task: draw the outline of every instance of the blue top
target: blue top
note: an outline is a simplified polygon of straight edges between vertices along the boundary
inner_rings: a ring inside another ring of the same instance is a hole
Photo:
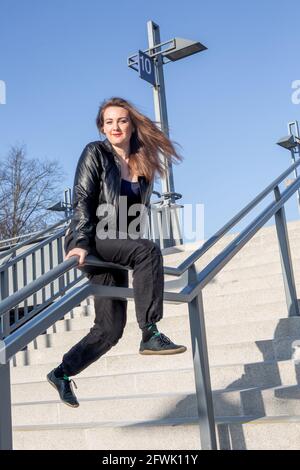
[[[127,211],[128,211],[130,207],[134,204],[141,204],[141,198],[139,182],[133,182],[122,178],[121,181],[121,185],[120,196],[126,196],[127,198]],[[128,212],[127,212],[127,227],[126,229],[128,233],[128,230],[129,224],[139,216],[139,212],[137,212],[137,214],[133,216],[128,216]],[[135,227],[138,233],[140,229],[139,224]]]
[[[141,201],[140,194],[139,182],[132,182],[122,178],[121,181],[121,190],[120,195],[124,195],[140,204]]]

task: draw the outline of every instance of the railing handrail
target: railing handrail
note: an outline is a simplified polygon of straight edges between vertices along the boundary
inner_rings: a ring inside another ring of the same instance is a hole
[[[5,349],[6,360],[10,360],[16,353],[25,347],[39,335],[41,334],[49,328],[58,320],[67,313],[68,309],[65,311],[62,310],[62,305],[66,304],[69,305],[76,305],[84,300],[90,294],[91,288],[87,280],[82,286],[78,286],[73,289],[63,296],[53,304],[48,306],[38,314],[28,320],[28,322],[23,324],[17,329],[11,333],[1,341],[0,351],[1,353],[1,347]],[[72,304],[70,299],[74,299]]]
[[[280,199],[269,204],[245,229],[231,242],[210,262],[197,274],[197,281],[193,284],[191,284],[184,289],[185,293],[189,295],[189,299],[192,300],[198,294],[199,290],[202,290],[221,270],[244,246],[262,227],[285,203],[296,190],[300,188],[300,174],[295,180],[281,195]]]
[[[5,247],[0,247],[0,260],[16,252],[16,250],[33,243],[45,234],[51,231],[57,227],[69,221],[73,217],[72,213],[63,219],[62,219],[51,226],[46,228],[41,231],[34,233],[34,236],[22,242],[16,244],[12,247],[6,250]],[[153,202],[151,202],[151,206],[156,207],[155,204],[161,201],[160,200]],[[35,245],[33,251],[37,251],[40,247],[39,245]],[[0,243],[2,243],[7,241],[14,240],[13,239],[1,240]],[[156,191],[152,191],[152,193],[161,196],[161,194]],[[181,197],[180,193],[176,193],[176,195]],[[21,237],[25,237],[26,235],[21,235]],[[15,256],[14,260],[15,262],[17,258]],[[18,258],[19,260],[23,258]],[[14,237],[17,238],[19,237]]]
[[[186,272],[191,266],[213,246],[234,226],[258,204],[277,186],[282,182],[287,175],[291,173],[294,169],[300,165],[300,159],[299,159],[272,182],[230,220],[205,242],[202,246],[192,253],[192,254],[176,267],[165,266],[165,274],[176,276],[180,276]]]
[[[0,249],[2,249],[1,244],[13,244],[10,242],[15,242],[16,240],[20,240],[26,238],[27,236],[27,238],[34,235],[38,235],[40,232],[39,230],[37,231],[26,233],[22,235],[16,236],[11,238],[0,240]],[[15,245],[17,244],[16,242]]]
[[[0,317],[19,304],[37,291],[48,285],[51,282],[55,281],[59,277],[69,270],[78,266],[78,256],[74,255],[56,266],[43,275],[39,276],[39,278],[34,280],[10,296],[0,301]],[[99,267],[102,267],[118,269],[126,269],[126,267],[109,262],[102,261],[91,255],[86,256],[87,264]]]
[[[246,228],[231,242],[209,263],[198,273],[196,282],[188,285],[176,294],[179,294],[188,302],[192,301],[207,284],[232,258],[236,254],[240,251],[243,247],[261,228],[285,203],[300,187],[300,174],[291,185],[284,191],[282,193],[278,201],[272,201]],[[96,257],[92,257],[91,262],[89,262],[89,257],[86,257],[87,262],[86,264],[98,267],[108,267],[108,264],[115,268],[127,269],[124,266],[116,265],[112,263],[102,262]],[[164,273],[167,274],[173,274],[173,271],[170,273],[171,269],[177,270],[179,268],[172,268],[164,267]],[[191,267],[193,263],[189,265],[187,269]],[[197,250],[191,255],[194,255],[198,250]]]
[[[33,243],[42,236],[46,233],[50,232],[50,231],[66,222],[72,218],[71,214],[63,219],[62,219],[51,226],[39,232],[38,232],[32,237],[24,241],[17,244],[11,248],[7,249],[9,250],[4,250],[0,252],[0,259],[12,254],[17,250],[23,247]]]
[[[37,251],[63,235],[65,231],[65,228],[62,229],[49,236],[48,238],[44,239],[36,244],[32,247],[29,248],[12,259],[10,259],[4,263],[0,265],[0,273],[5,270],[14,265],[23,259]]]
[[[10,296],[0,301],[0,317],[15,307],[36,292],[56,280],[70,269],[78,267],[78,256],[74,255],[53,268],[46,273],[40,276]],[[110,262],[102,261],[94,255],[87,255],[85,261],[85,265],[93,266],[102,268],[125,269],[131,269],[128,265],[128,267]],[[181,292],[178,292],[178,301],[181,302],[186,300],[186,296],[180,296]],[[173,301],[173,297],[168,297]]]
[[[23,324],[3,339],[0,349],[1,354],[1,347],[10,348],[6,357],[9,359],[23,348],[36,337],[52,325],[68,311],[64,312],[61,311],[61,303],[67,302],[71,309],[81,301],[76,297],[76,302],[72,305],[69,300],[80,291],[84,291],[89,295],[94,295],[124,299],[125,298],[134,298],[133,288],[114,286],[100,286],[101,290],[99,293],[99,286],[95,286],[87,281],[81,286],[76,286],[58,300],[52,305],[48,306],[36,315]],[[69,270],[78,265],[78,256],[73,256],[65,261],[18,291],[0,302],[0,318],[35,292],[55,280]],[[180,303],[185,303],[189,301],[189,297],[183,292],[172,292],[164,291],[163,297],[165,301]],[[91,264],[103,267],[114,267],[114,269],[124,269],[124,266],[106,262],[96,261],[96,257],[90,257]],[[38,324],[40,324],[34,335],[30,333],[30,329],[34,324],[36,329]],[[28,336],[27,343],[24,339],[24,330]],[[43,326],[46,319],[48,323],[47,327]]]

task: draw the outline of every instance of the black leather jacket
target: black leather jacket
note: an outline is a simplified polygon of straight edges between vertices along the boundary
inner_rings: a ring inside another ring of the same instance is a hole
[[[116,211],[118,210],[121,180],[121,166],[117,155],[108,139],[102,141],[97,141],[87,144],[82,153],[78,162],[75,175],[73,190],[73,217],[66,234],[66,238],[71,234],[72,241],[71,245],[65,239],[65,251],[67,252],[74,247],[84,248],[89,252],[93,252],[95,241],[96,227],[101,217],[97,217],[96,213],[99,205],[107,203],[114,205]],[[141,198],[141,202],[150,210],[150,200],[153,188],[153,181],[149,182],[145,177],[139,176],[138,179],[140,187]]]

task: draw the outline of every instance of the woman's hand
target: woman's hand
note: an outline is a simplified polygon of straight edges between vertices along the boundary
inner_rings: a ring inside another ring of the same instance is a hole
[[[65,257],[65,261],[66,260],[75,255],[78,256],[79,256],[79,264],[80,266],[84,264],[85,257],[87,256],[88,252],[88,251],[82,248],[73,248],[73,249],[69,251]]]

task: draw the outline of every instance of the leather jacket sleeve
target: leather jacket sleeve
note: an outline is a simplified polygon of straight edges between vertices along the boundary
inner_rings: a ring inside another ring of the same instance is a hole
[[[83,151],[78,162],[75,174],[73,190],[73,217],[72,222],[74,237],[74,243],[75,247],[83,248],[90,252],[95,242],[96,225],[98,221],[96,215],[99,197],[100,186],[101,166],[100,162],[93,144],[88,144]]]

